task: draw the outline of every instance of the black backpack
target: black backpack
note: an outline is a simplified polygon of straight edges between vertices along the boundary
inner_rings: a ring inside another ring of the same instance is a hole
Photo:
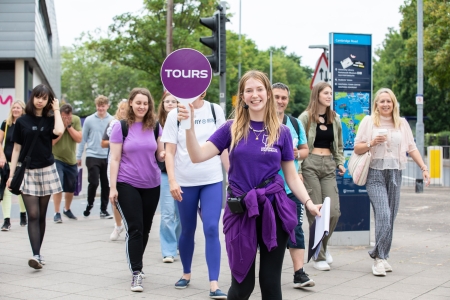
[[[128,125],[126,121],[124,120],[120,120],[123,138],[123,140],[124,142],[128,134]],[[166,170],[165,163],[163,162],[158,161],[158,160],[156,157],[157,153],[155,151],[155,155],[156,161],[161,171],[162,172],[166,172]],[[154,131],[155,141],[157,141],[159,134],[159,121],[157,121],[155,127]]]
[[[293,125],[294,128],[296,132],[299,139],[300,141],[300,130],[299,125],[297,121],[297,119],[290,115],[286,115],[285,113],[283,120],[283,124],[286,125],[287,123],[287,118],[288,116],[290,120]]]

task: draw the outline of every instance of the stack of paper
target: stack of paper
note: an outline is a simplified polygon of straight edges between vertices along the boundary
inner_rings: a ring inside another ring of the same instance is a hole
[[[330,198],[326,197],[324,200],[321,210],[320,209],[321,216],[316,216],[314,221],[310,228],[309,244],[308,255],[308,263],[314,255],[314,259],[317,259],[321,248],[321,242],[326,235],[327,237],[329,233],[330,213]]]

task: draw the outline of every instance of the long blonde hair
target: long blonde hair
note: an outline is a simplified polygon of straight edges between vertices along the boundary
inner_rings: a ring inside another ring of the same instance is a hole
[[[372,114],[374,123],[378,128],[380,125],[380,116],[377,103],[382,93],[387,93],[390,97],[393,103],[393,107],[392,116],[394,122],[394,126],[397,130],[400,126],[401,122],[399,111],[399,107],[397,99],[395,95],[390,88],[380,88],[376,93],[374,99],[372,103]]]
[[[252,78],[262,83],[267,92],[267,102],[265,108],[265,113],[263,122],[268,132],[268,142],[267,147],[271,147],[278,139],[280,135],[280,123],[277,116],[276,107],[272,92],[271,84],[267,76],[262,72],[256,70],[252,70],[247,72],[241,77],[238,88],[239,99],[234,112],[234,121],[231,127],[231,134],[232,138],[230,148],[230,152],[242,139],[247,140],[250,123],[250,118],[249,111],[243,107],[244,104],[243,97],[246,82]]]
[[[25,113],[25,103],[21,100],[15,100],[12,104],[10,108],[8,116],[6,120],[6,124],[7,126],[11,126],[13,124],[14,118],[12,114],[12,109],[15,104],[19,104],[20,107],[21,105],[22,111],[22,115],[26,114]]]
[[[311,122],[320,123],[319,118],[319,109],[318,111],[319,97],[320,93],[326,88],[328,87],[332,89],[331,85],[325,82],[320,82],[313,86],[310,96],[310,101],[306,109],[308,113],[308,121],[306,130],[306,135],[308,135],[311,124]],[[332,124],[336,116],[336,112],[331,109],[331,107],[326,107],[326,113],[327,124]]]

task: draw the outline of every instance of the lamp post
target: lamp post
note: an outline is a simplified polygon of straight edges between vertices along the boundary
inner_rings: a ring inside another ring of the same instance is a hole
[[[418,150],[422,157],[424,157],[424,134],[423,111],[423,0],[418,0],[417,3],[417,93],[416,98],[417,112],[416,135],[416,142]],[[423,193],[423,176],[422,171],[419,166],[416,166],[416,172],[415,193]]]
[[[309,48],[312,49],[323,49],[324,52],[326,56],[328,63],[329,61],[329,45],[310,45]]]

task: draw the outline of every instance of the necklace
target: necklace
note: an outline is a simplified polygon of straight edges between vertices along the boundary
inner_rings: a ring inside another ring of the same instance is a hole
[[[265,126],[264,128],[260,130],[257,130],[253,129],[250,125],[249,127],[254,133],[256,137],[255,140],[259,140],[259,135],[260,137],[261,133],[265,132],[266,128]]]

